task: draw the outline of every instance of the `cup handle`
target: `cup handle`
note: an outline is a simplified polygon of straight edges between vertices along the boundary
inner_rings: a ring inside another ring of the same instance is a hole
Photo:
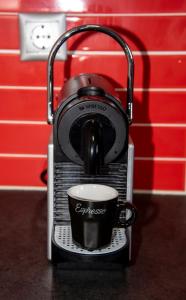
[[[119,220],[117,225],[124,226],[124,228],[126,228],[130,226],[135,222],[137,215],[137,210],[135,206],[129,202],[126,202],[124,203],[118,207],[118,211],[117,215]],[[124,217],[122,221],[120,218],[120,215],[123,210],[126,210],[127,209],[131,211],[131,215],[128,219],[124,219]]]

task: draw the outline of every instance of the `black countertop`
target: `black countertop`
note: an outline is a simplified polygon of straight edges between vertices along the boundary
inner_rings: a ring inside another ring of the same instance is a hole
[[[97,271],[67,270],[55,269],[46,259],[46,223],[47,219],[46,212],[46,192],[26,192],[0,191],[0,209],[1,213],[0,226],[1,245],[0,250],[0,299],[16,299],[23,300],[36,299],[43,300],[53,299],[96,300],[102,299],[149,300],[159,300],[163,299],[176,300],[186,300],[186,199],[182,196],[161,196],[135,195],[134,200],[139,212],[139,216],[133,231],[133,264],[123,270],[108,271],[102,270]]]

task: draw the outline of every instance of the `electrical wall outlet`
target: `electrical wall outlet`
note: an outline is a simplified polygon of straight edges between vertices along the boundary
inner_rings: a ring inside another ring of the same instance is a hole
[[[47,60],[51,48],[60,35],[64,33],[66,29],[65,15],[60,13],[56,13],[46,14],[19,14],[20,34],[21,56],[21,60]],[[65,43],[59,50],[57,54],[56,59],[65,60],[67,54],[66,47]]]

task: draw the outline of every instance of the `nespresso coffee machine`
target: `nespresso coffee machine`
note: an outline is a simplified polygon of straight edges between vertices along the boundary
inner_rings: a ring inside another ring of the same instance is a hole
[[[48,64],[48,123],[53,125],[53,132],[48,147],[48,259],[55,263],[72,264],[80,263],[82,266],[91,263],[99,265],[110,263],[123,265],[130,261],[131,257],[131,227],[126,229],[119,227],[114,227],[111,244],[104,248],[90,251],[77,246],[73,243],[71,233],[70,218],[66,191],[72,186],[79,184],[90,183],[96,183],[108,185],[115,188],[119,193],[118,206],[126,201],[132,202],[133,170],[134,147],[129,137],[128,127],[132,122],[133,86],[134,67],[132,54],[126,42],[114,31],[108,28],[97,25],[84,25],[72,29],[63,34],[55,43],[49,55]],[[64,42],[74,35],[87,31],[97,31],[110,36],[121,46],[126,56],[128,64],[127,91],[127,105],[125,109],[118,98],[114,87],[109,80],[102,76],[95,74],[81,74],[69,79],[63,86],[59,97],[58,106],[54,112],[53,97],[53,69],[55,57],[57,52]],[[127,219],[127,211],[122,217]]]

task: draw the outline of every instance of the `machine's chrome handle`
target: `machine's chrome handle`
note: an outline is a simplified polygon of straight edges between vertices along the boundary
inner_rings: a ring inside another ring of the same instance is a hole
[[[58,51],[65,41],[69,39],[72,36],[79,33],[87,31],[96,31],[104,33],[110,36],[119,43],[123,50],[127,58],[128,63],[128,67],[127,90],[127,114],[130,124],[132,123],[133,115],[133,93],[134,71],[134,63],[132,53],[127,43],[114,31],[109,28],[103,26],[97,25],[87,24],[89,25],[84,25],[73,28],[61,35],[55,43],[52,48],[49,55],[48,60],[48,96],[47,94],[48,100],[48,123],[51,124],[53,123],[53,116],[54,112],[53,105],[53,67],[55,58]]]

